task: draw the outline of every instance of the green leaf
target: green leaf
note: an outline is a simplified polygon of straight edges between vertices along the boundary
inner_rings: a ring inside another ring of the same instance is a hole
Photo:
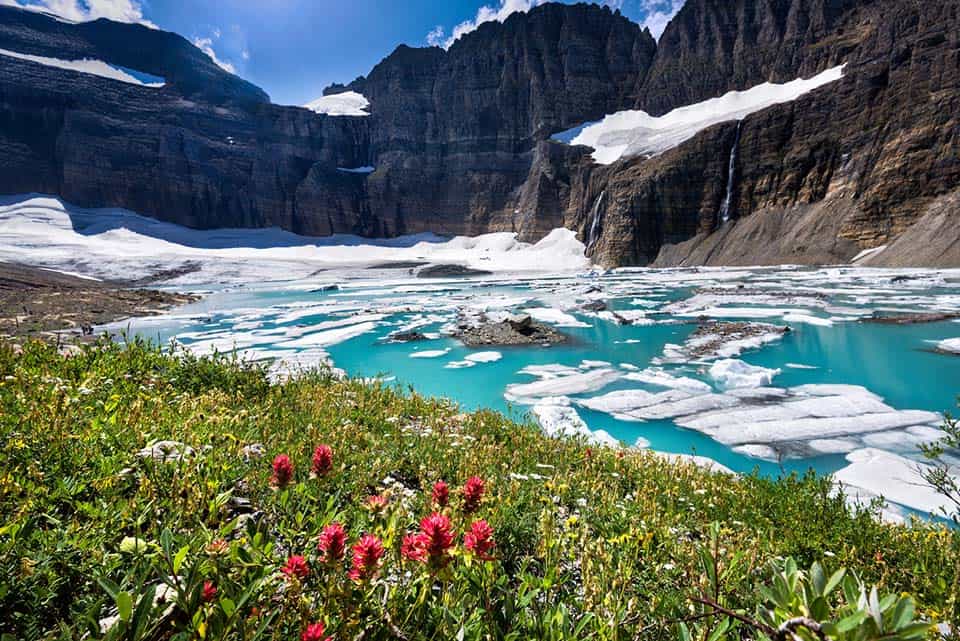
[[[120,591],[120,587],[115,583],[109,579],[105,577],[98,577],[97,581],[101,587],[105,590],[112,599],[116,600],[117,595]]]
[[[178,551],[173,560],[173,568],[174,574],[179,574],[183,563],[190,549],[189,545],[185,545]]]
[[[810,578],[811,584],[815,591],[816,596],[824,595],[827,583],[825,574],[822,567],[818,562],[814,562],[810,571]]]
[[[915,607],[911,598],[901,598],[897,604],[891,619],[891,625],[894,631],[898,631],[913,621],[915,613]]]
[[[718,641],[724,637],[727,631],[730,627],[730,623],[731,623],[729,618],[724,618],[708,637],[708,641]]]
[[[230,599],[226,597],[220,598],[220,605],[225,614],[228,618],[233,616],[233,615],[236,610],[236,606],[234,602]]]
[[[121,621],[129,621],[132,613],[132,598],[129,592],[125,591],[121,591],[116,594],[115,601]]]
[[[841,568],[832,575],[827,582],[824,588],[823,595],[827,596],[840,584],[846,573],[846,568]]]
[[[903,627],[897,631],[898,637],[904,641],[911,641],[914,639],[920,639],[925,638],[928,632],[934,627],[933,624],[922,622],[916,622]]]

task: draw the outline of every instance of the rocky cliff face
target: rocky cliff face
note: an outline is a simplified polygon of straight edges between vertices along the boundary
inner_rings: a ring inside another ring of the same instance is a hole
[[[422,231],[455,234],[514,231],[524,240],[536,240],[558,225],[575,229],[600,264],[716,264],[845,262],[865,248],[890,244],[869,260],[889,264],[958,264],[958,117],[960,110],[960,20],[957,0],[912,3],[890,0],[689,0],[657,43],[637,25],[597,5],[545,5],[498,23],[486,23],[447,50],[401,46],[363,78],[327,91],[357,90],[370,100],[369,117],[329,117],[298,108],[272,105],[261,90],[225,72],[178,35],[103,20],[77,25],[0,6],[0,49],[61,58],[95,58],[165,78],[164,88],[142,87],[0,55],[0,193],[46,192],[85,206],[119,206],[194,227],[275,225],[304,234],[352,233],[382,237]],[[791,102],[706,130],[663,155],[596,166],[587,149],[552,142],[549,135],[620,109],[640,108],[656,114],[735,89],[807,76],[845,62],[844,79]],[[729,222],[721,224],[720,207],[730,189]],[[367,175],[339,170],[367,165],[376,169]]]

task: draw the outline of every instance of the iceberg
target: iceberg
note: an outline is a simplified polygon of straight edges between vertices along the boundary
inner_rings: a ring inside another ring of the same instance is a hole
[[[735,359],[722,359],[714,363],[710,368],[709,373],[721,389],[746,388],[755,388],[767,386],[772,382],[773,377],[780,373],[780,369],[772,369],[751,365],[741,360]]]

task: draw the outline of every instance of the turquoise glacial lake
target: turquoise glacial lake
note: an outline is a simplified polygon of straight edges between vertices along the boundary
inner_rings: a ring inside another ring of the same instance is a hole
[[[166,343],[172,340],[199,353],[237,350],[244,358],[269,362],[277,375],[326,362],[346,373],[453,399],[465,408],[495,408],[521,419],[540,420],[548,431],[582,435],[663,452],[702,456],[736,472],[776,475],[791,471],[848,472],[846,481],[861,485],[865,496],[888,487],[870,477],[885,459],[854,465],[868,453],[887,453],[898,463],[919,462],[918,444],[936,438],[942,412],[955,409],[960,388],[960,355],[951,352],[960,336],[960,271],[778,268],[774,269],[629,270],[571,276],[420,280],[399,269],[357,274],[320,274],[311,279],[206,289],[204,300],[169,315],[132,322],[128,331]],[[458,326],[502,320],[508,314],[527,314],[565,334],[567,341],[559,345],[468,348],[452,335]],[[901,508],[924,509],[930,502],[904,488],[905,479],[891,475],[889,485]],[[413,342],[391,342],[392,333],[417,330],[427,338]]]

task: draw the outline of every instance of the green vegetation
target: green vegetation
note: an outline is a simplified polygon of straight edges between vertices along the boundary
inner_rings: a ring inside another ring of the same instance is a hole
[[[919,639],[931,634],[929,622],[959,620],[960,533],[926,521],[904,527],[880,523],[870,510],[851,511],[826,479],[811,475],[778,480],[715,474],[640,451],[617,452],[544,437],[533,425],[519,425],[494,412],[462,413],[451,403],[388,387],[334,379],[319,370],[273,386],[261,370],[222,358],[171,357],[146,344],[98,345],[64,358],[49,346],[33,342],[20,353],[0,344],[0,633],[6,638],[229,639],[694,639],[706,641],[749,638]]]

